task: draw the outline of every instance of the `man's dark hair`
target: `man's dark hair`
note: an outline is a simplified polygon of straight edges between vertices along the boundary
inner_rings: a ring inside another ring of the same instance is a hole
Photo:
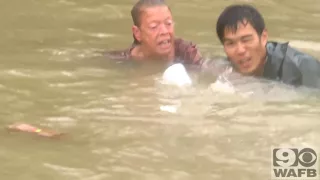
[[[159,6],[163,5],[164,6],[168,6],[165,2],[164,0],[139,0],[133,7],[131,11],[131,14],[133,22],[134,25],[139,27],[141,24],[140,19],[143,9],[146,8],[155,6]],[[140,42],[133,36],[134,40],[134,44],[139,44]]]
[[[230,30],[235,33],[236,32],[238,27],[238,23],[244,23],[242,24],[249,23],[253,27],[258,34],[260,36],[265,28],[265,24],[264,20],[262,16],[258,11],[257,9],[250,5],[242,4],[244,5],[233,5],[229,6],[226,8],[224,10],[220,15],[217,22],[216,27],[216,32],[218,36],[221,43],[223,43],[224,33],[226,29]]]

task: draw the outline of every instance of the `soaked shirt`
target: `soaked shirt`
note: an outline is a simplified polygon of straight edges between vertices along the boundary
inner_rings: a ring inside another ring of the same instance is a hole
[[[189,41],[186,41],[180,38],[176,38],[178,39],[175,39],[175,57],[173,61],[173,63],[181,63],[185,65],[200,65],[202,57],[196,45]],[[106,56],[112,59],[119,60],[130,60],[134,58],[131,56],[131,52],[134,47],[134,44],[133,46],[124,50],[116,51],[112,51],[107,53]]]
[[[267,61],[264,68],[264,72],[263,77],[269,79],[282,81],[284,83],[296,86],[303,86],[320,89],[320,61],[313,57],[307,54],[301,52],[289,46],[289,43],[267,42]]]

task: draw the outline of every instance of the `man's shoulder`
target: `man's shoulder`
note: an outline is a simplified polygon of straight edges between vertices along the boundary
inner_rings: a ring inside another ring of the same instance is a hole
[[[270,43],[269,42],[267,47],[273,57],[273,64],[280,64],[282,68],[280,70],[282,73],[283,79],[287,79],[292,80],[295,76],[295,80],[301,78],[301,84],[309,86],[315,86],[320,87],[320,81],[318,80],[320,76],[320,61],[314,57],[296,48],[289,45],[289,42],[285,43],[278,43],[274,42]],[[276,61],[280,59],[282,61]]]
[[[175,46],[176,50],[182,50],[189,47],[197,49],[197,44],[190,40],[186,40],[182,38],[175,38]]]
[[[290,45],[289,42],[282,43],[273,41],[269,41],[267,44],[267,50],[269,54],[277,57],[281,57],[285,58],[286,61],[291,61],[298,65],[300,64],[303,59],[306,59],[306,61],[310,60],[311,61],[317,61],[314,57]]]
[[[289,62],[289,59],[294,62],[301,73],[302,79],[302,84],[306,86],[320,89],[320,62],[318,59],[311,55],[307,53],[305,53],[298,49],[289,46],[287,52],[287,58]]]
[[[300,50],[289,45],[288,46],[287,50],[286,55],[291,59],[298,65],[304,61],[314,61],[318,63],[319,62],[315,57],[310,54],[304,52]]]

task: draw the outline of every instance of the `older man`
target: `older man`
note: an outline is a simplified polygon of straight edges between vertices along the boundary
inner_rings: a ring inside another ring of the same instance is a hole
[[[174,23],[170,8],[165,3],[163,0],[139,0],[134,6],[131,11],[133,23],[132,30],[134,41],[132,45],[128,48],[123,50],[109,52],[107,55],[109,58],[123,60],[128,60],[147,61],[154,60],[168,62],[180,62],[184,64],[200,64],[201,56],[195,44],[191,42],[175,37],[174,28]]]

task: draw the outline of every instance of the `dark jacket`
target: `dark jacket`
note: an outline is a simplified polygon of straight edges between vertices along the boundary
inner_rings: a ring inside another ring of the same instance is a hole
[[[284,83],[296,86],[300,86],[300,85],[313,88],[320,88],[320,61],[309,55],[303,53],[289,46],[289,43],[268,42],[266,46],[267,50],[267,60],[264,68],[264,72],[263,77],[274,80],[278,80]]]

